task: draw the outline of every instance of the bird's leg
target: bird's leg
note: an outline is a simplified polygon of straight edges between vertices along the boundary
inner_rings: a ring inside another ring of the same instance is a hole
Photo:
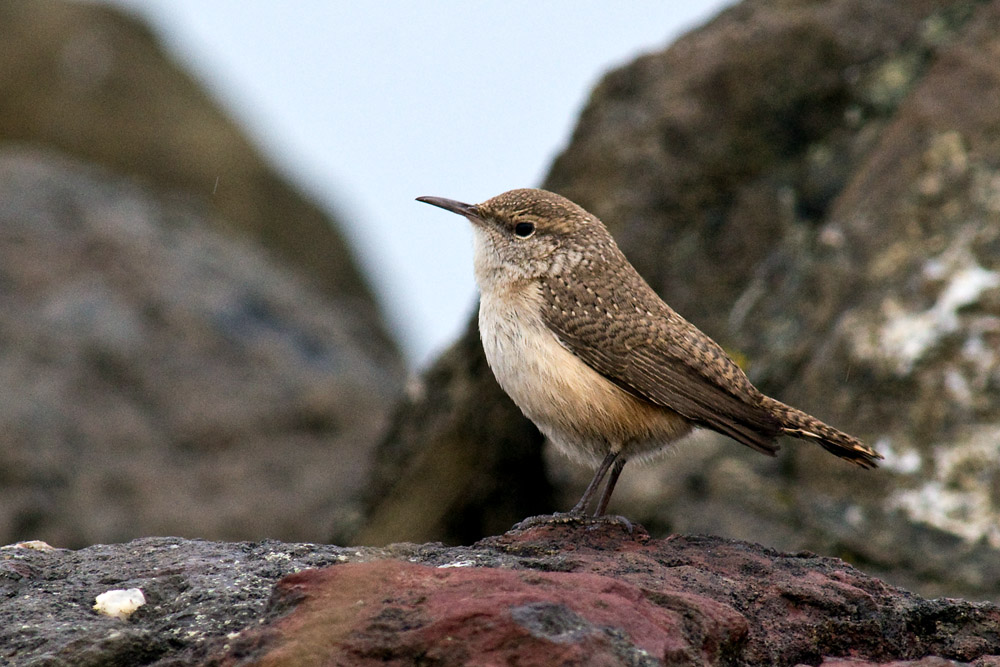
[[[600,501],[594,516],[596,517],[604,515],[606,509],[614,489],[625,464],[628,459],[620,458],[615,461]]]
[[[602,480],[618,456],[618,452],[609,452],[598,467],[592,479],[578,503],[570,510],[569,514],[582,514],[590,503],[594,495]],[[612,479],[617,480],[617,474],[613,474]],[[616,468],[620,474],[620,467],[616,466]],[[607,491],[605,495],[610,495]]]

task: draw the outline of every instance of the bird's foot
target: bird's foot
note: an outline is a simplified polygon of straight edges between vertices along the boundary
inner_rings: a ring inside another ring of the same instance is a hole
[[[528,517],[519,522],[512,527],[512,530],[524,530],[535,527],[547,525],[562,525],[583,523],[591,517],[579,512],[571,511],[569,512],[558,512],[551,514],[539,515]]]
[[[631,536],[635,531],[635,525],[624,516],[614,515],[607,515],[593,516],[574,510],[567,512],[560,512],[552,514],[532,516],[525,519],[514,525],[512,530],[525,530],[536,527],[552,525],[574,525],[585,526],[587,530],[593,530],[601,526],[610,525],[620,526]]]
[[[609,515],[606,514],[598,516],[592,517],[593,522],[597,524],[614,525],[621,526],[628,534],[632,535],[635,531],[635,526],[630,520],[623,516],[619,515]]]

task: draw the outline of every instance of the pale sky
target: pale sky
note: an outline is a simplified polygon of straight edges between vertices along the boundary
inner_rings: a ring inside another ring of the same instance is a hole
[[[415,196],[436,195],[475,203],[512,188],[539,186],[553,159],[565,145],[591,89],[608,69],[626,63],[640,53],[657,50],[732,3],[728,0],[598,2],[591,0],[408,3],[397,0],[370,3],[327,0],[272,2],[237,0],[111,0],[148,18],[169,49],[201,79],[277,166],[309,196],[336,215],[363,264],[412,366],[421,367],[456,337],[475,307],[475,290],[471,262],[471,233],[463,219],[414,201]]]

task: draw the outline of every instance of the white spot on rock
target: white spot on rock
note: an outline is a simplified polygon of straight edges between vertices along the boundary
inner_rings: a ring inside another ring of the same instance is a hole
[[[856,505],[851,505],[845,512],[844,518],[849,525],[856,528],[860,526],[864,523],[865,517],[862,508]]]
[[[893,444],[891,438],[884,437],[878,439],[874,444],[874,449],[883,455],[883,460],[878,463],[881,468],[904,475],[912,475],[920,470],[922,463],[920,453],[912,449],[905,449],[897,450]]]
[[[0,549],[29,549],[41,551],[53,551],[58,550],[42,540],[28,540],[0,547]]]
[[[97,596],[93,607],[98,613],[124,620],[146,603],[142,590],[137,588],[130,589],[115,589],[107,591]]]
[[[930,525],[959,537],[971,544],[984,540],[993,548],[1000,548],[1000,510],[992,500],[992,476],[1000,459],[1000,427],[994,424],[978,426],[971,434],[958,434],[952,441],[935,449],[933,475],[918,487],[897,491],[889,497],[888,504],[891,509],[901,510],[912,520]]]
[[[942,339],[960,329],[959,310],[977,301],[984,291],[1000,286],[1000,272],[987,270],[975,264],[971,263],[954,271],[932,307],[927,310],[915,313],[908,312],[893,299],[887,300],[882,308],[887,318],[877,333],[876,340],[877,354],[894,363],[896,371],[901,374],[908,374],[917,362],[938,345]],[[930,277],[942,272],[936,262],[930,262],[925,273]],[[864,354],[866,345],[856,343],[856,349]]]

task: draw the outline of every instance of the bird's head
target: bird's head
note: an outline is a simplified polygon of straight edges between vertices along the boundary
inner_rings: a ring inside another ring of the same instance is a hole
[[[464,216],[473,224],[475,243],[475,267],[477,280],[482,290],[519,280],[529,280],[570,271],[588,259],[588,255],[614,243],[604,225],[594,216],[564,197],[547,191],[535,189],[517,189],[505,192],[482,203],[473,205],[438,197],[419,197],[418,200]]]

